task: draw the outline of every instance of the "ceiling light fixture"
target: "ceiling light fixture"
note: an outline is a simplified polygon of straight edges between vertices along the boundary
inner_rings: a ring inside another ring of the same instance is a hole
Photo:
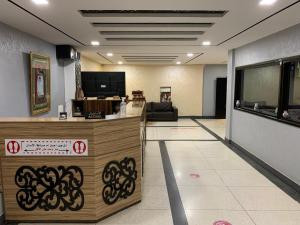
[[[177,61],[176,64],[179,65],[182,63],[179,61]]]
[[[260,0],[260,3],[258,4],[263,5],[270,5],[274,4],[277,0]]]
[[[32,2],[38,5],[48,5],[49,4],[48,0],[32,0]]]
[[[211,45],[211,42],[209,41],[203,41],[202,44],[203,46],[207,46]]]
[[[192,53],[188,53],[187,56],[189,57],[193,57],[195,55]]]
[[[121,61],[119,61],[118,64],[121,65],[124,63]]]
[[[109,53],[111,52],[107,53],[108,58],[109,57],[112,57],[113,55],[113,53]]]
[[[91,45],[94,46],[99,46],[100,44],[100,42],[98,41],[91,41]]]

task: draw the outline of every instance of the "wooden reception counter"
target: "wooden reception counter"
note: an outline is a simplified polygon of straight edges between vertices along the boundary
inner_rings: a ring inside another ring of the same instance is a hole
[[[144,116],[144,104],[135,105],[132,103],[128,103],[125,117],[120,118],[97,120],[86,120],[82,118],[72,118],[62,121],[55,118],[0,118],[1,175],[1,182],[0,187],[4,197],[5,216],[7,221],[37,222],[41,221],[82,222],[94,222],[100,220],[141,201],[142,151],[143,146],[145,121]]]

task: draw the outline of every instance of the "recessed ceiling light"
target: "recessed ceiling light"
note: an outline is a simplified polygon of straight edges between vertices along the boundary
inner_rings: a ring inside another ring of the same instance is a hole
[[[38,5],[48,5],[49,4],[48,0],[32,0],[32,2]]]
[[[187,56],[189,57],[193,57],[195,55],[192,53],[188,53]]]
[[[109,53],[111,52],[107,53],[108,58],[109,57],[112,57],[113,55],[113,53]]]
[[[270,5],[274,4],[277,0],[260,0],[260,3],[258,4],[263,5]]]
[[[100,42],[98,41],[91,41],[91,45],[95,46],[99,46],[100,44]]]
[[[202,44],[203,46],[207,46],[211,45],[211,42],[209,41],[203,41]]]
[[[177,61],[176,64],[179,65],[182,63],[179,61]]]
[[[120,65],[124,63],[121,61],[118,62],[119,66]]]

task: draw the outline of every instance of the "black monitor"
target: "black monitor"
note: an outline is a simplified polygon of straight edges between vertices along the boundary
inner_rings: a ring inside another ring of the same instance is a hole
[[[109,97],[116,96],[125,97],[126,93],[125,84],[125,72],[82,72],[81,74],[82,84],[82,88],[85,95],[85,97],[97,97],[102,96]]]

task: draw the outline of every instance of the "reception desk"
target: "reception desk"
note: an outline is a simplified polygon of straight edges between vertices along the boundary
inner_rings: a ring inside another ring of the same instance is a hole
[[[61,121],[56,118],[0,118],[1,175],[1,181],[0,188],[3,193],[6,220],[13,222],[48,222],[96,222],[141,201],[142,158],[145,136],[145,119],[144,104],[138,104],[128,103],[125,117],[99,120],[86,120],[82,118],[71,118],[67,120]]]

